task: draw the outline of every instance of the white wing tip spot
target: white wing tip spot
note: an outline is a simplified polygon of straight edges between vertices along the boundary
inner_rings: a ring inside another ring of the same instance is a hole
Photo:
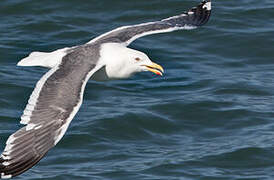
[[[1,158],[4,160],[10,160],[12,158],[10,156],[3,154],[1,154]]]
[[[204,4],[203,7],[204,8],[208,9],[206,10],[211,10],[211,2],[208,2]]]
[[[10,160],[12,158],[10,156],[2,154],[1,157],[3,160]],[[7,154],[9,154],[8,152]]]
[[[194,14],[194,12],[190,11],[187,13],[190,15]]]
[[[185,25],[186,26],[184,26],[181,28],[178,29],[182,29],[191,30],[197,28],[196,26]]]
[[[12,175],[6,175],[3,173],[1,173],[1,178],[4,179],[8,179],[12,178]]]
[[[2,163],[2,165],[7,166],[11,165],[10,164],[10,162],[6,161]]]

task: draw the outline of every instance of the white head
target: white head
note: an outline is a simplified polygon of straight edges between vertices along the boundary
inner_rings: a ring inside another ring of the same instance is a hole
[[[164,71],[162,67],[161,66],[157,64],[152,62],[147,55],[142,52],[128,48],[119,44],[115,43],[109,43],[104,45],[103,46],[101,52],[102,59],[103,61],[106,65],[106,73],[109,78],[114,79],[118,79],[127,78],[138,72],[146,71],[150,71],[158,75],[162,75],[163,71]]]

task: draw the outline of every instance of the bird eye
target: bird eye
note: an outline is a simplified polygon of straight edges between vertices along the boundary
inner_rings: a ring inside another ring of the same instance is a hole
[[[138,57],[134,59],[137,61],[139,61],[142,60]]]

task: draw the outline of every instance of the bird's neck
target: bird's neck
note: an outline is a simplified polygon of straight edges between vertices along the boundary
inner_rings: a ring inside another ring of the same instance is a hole
[[[105,64],[104,72],[108,79],[106,80],[118,79],[122,79],[130,77],[132,74],[130,68],[131,67],[126,67],[127,65],[129,48],[117,43],[106,43],[101,46],[100,56],[100,61],[104,64]]]

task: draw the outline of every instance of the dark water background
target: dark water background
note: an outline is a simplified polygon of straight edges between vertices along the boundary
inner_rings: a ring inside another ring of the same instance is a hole
[[[131,47],[145,52],[155,61],[165,67],[166,73],[162,78],[146,73],[139,74],[128,80],[100,83],[90,81],[87,86],[82,107],[61,142],[36,166],[22,175],[17,179],[84,179],[107,180],[232,180],[237,179],[241,180],[274,179],[274,58],[274,9],[274,0],[219,0],[213,2],[213,13],[210,21],[205,27],[190,31],[181,31],[145,37],[134,42]],[[197,4],[198,0],[114,0],[46,0],[1,0],[0,5],[0,146],[2,152],[8,136],[19,128],[19,118],[36,82],[47,70],[39,67],[15,67],[18,61],[33,51],[50,51],[60,48],[82,44],[103,33],[119,26],[157,20],[178,14]]]

